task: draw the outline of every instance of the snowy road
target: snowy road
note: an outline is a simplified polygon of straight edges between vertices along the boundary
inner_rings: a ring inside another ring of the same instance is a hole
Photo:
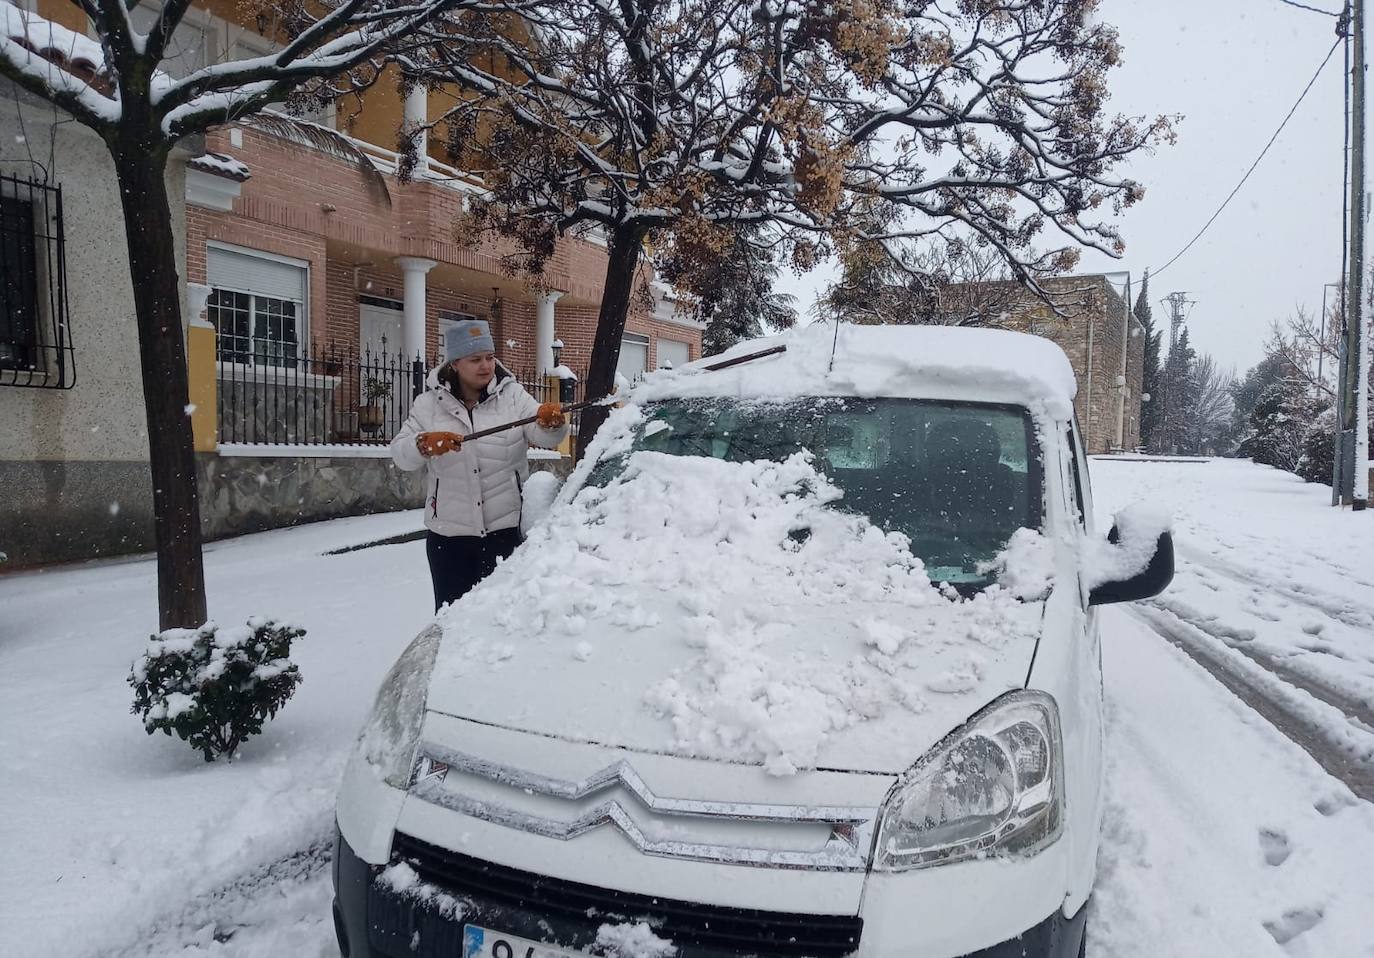
[[[1091,958],[1186,956],[1374,958],[1369,862],[1374,861],[1374,806],[1368,800],[1374,740],[1374,520],[1326,510],[1322,490],[1247,464],[1093,463],[1099,516],[1134,500],[1153,500],[1176,510],[1180,565],[1174,589],[1142,610],[1106,609],[1102,621],[1108,712],[1108,809],[1088,946]],[[393,516],[341,522],[221,544],[207,556],[214,615],[227,622],[261,611],[291,617],[311,631],[299,651],[305,682],[296,699],[234,765],[205,766],[179,741],[146,737],[130,715],[124,677],[153,606],[151,565],[144,561],[0,578],[0,838],[9,868],[0,871],[0,953],[84,958],[97,955],[333,956],[327,848],[333,784],[378,675],[424,619],[423,545],[406,543],[324,558],[325,550],[403,532],[415,517]]]

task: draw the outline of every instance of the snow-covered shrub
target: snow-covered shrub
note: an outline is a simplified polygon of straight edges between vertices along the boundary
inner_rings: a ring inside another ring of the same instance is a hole
[[[291,642],[305,635],[304,630],[272,620],[253,617],[246,626],[222,629],[210,622],[197,629],[171,629],[152,636],[143,654],[133,662],[128,681],[136,693],[131,711],[142,718],[148,735],[158,730],[177,735],[202,753],[207,763],[222,753],[231,757],[243,740],[260,732],[265,721],[279,711],[294,692],[301,679],[297,665],[289,661]]]
[[[1267,386],[1250,415],[1248,434],[1239,447],[1240,455],[1249,457],[1256,463],[1270,465],[1282,470],[1296,472],[1302,455],[1309,427],[1325,408],[1325,403],[1308,396],[1299,385],[1285,379]]]
[[[1304,438],[1301,455],[1296,470],[1297,474],[1308,482],[1330,484],[1332,480],[1334,461],[1335,409],[1328,409],[1317,417],[1308,429]]]

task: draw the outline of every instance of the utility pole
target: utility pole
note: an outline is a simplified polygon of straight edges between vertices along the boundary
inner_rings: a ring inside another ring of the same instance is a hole
[[[1167,295],[1161,302],[1170,310],[1170,331],[1169,350],[1164,366],[1162,379],[1164,412],[1163,419],[1166,452],[1173,452],[1176,446],[1177,428],[1175,404],[1178,398],[1169,374],[1176,356],[1176,349],[1180,331],[1187,318],[1188,307],[1194,305],[1196,301],[1189,299],[1187,292],[1175,291]]]
[[[1353,66],[1350,73],[1351,97],[1350,135],[1351,139],[1350,176],[1350,240],[1345,308],[1343,350],[1338,397],[1338,428],[1334,460],[1333,504],[1349,504],[1355,512],[1366,508],[1368,497],[1367,382],[1369,373],[1364,332],[1367,311],[1364,296],[1366,200],[1365,195],[1365,87],[1364,0],[1353,0],[1348,9],[1353,50]]]
[[[1169,354],[1172,355],[1177,342],[1179,332],[1186,320],[1186,307],[1194,305],[1196,301],[1188,299],[1188,293],[1178,291],[1169,293],[1162,302],[1170,309],[1170,339]]]

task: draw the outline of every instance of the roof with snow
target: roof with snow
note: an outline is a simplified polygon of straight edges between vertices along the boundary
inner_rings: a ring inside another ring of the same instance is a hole
[[[1077,387],[1072,368],[1063,350],[1046,338],[1011,331],[935,326],[866,326],[817,323],[778,336],[743,342],[720,356],[711,357],[674,370],[661,370],[647,376],[629,398],[638,402],[667,398],[723,396],[764,399],[780,399],[813,395],[920,398],[1008,403],[1042,410],[1054,420],[1070,420]],[[778,345],[786,346],[786,352],[715,372],[704,368],[721,360],[740,357]]]
[[[188,166],[209,173],[242,182],[251,178],[251,173],[247,165],[240,161],[224,154],[208,152],[188,160]]]
[[[108,92],[109,85],[103,50],[98,42],[58,24],[47,20],[35,13],[23,10],[8,3],[0,3],[0,12],[6,37],[24,47],[43,59],[81,79],[102,92]]]

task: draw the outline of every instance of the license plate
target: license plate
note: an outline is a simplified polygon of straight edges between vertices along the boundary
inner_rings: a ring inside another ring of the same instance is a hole
[[[586,953],[560,948],[506,933],[468,924],[464,926],[463,958],[590,958]]]

